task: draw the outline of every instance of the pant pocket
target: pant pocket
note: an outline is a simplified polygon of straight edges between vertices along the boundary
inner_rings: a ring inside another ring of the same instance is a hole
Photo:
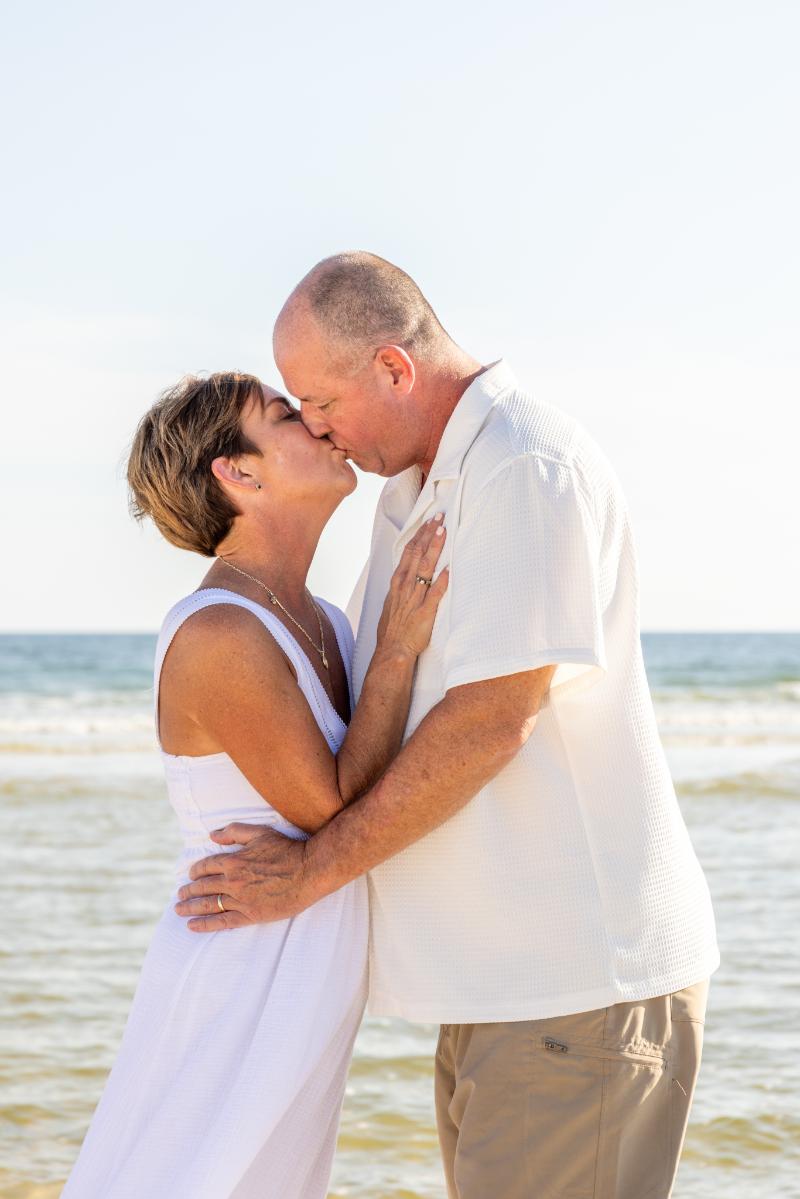
[[[577,1053],[564,1042],[556,1043],[556,1038],[536,1037],[532,1050],[532,1067],[526,1116],[525,1159],[526,1176],[530,1194],[540,1199],[593,1199],[598,1138],[603,1094],[603,1058]]]
[[[701,990],[699,996],[690,997],[688,1005],[684,1003],[684,992],[678,992],[673,997],[678,1015],[673,1015],[673,1035],[670,1050],[670,1097],[669,1108],[671,1179],[673,1181],[677,1171],[686,1133],[695,1088],[701,1062],[704,1031],[705,997]]]
[[[638,1199],[665,1194],[669,1143],[668,1072],[664,1053],[612,1049],[599,1045],[569,1043],[553,1044],[555,1037],[539,1035],[534,1046],[528,1121],[528,1168],[531,1191],[539,1199]]]

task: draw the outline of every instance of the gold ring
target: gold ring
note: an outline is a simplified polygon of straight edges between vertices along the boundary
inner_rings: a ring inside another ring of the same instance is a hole
[[[218,893],[217,898],[217,905],[220,911],[222,912],[226,911],[222,902],[222,895]]]
[[[427,579],[419,575],[416,575],[416,582],[423,584],[429,587],[432,583],[432,579]]]

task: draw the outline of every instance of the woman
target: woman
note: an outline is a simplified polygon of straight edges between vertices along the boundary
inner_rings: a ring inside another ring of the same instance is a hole
[[[430,521],[404,550],[384,606],[375,654],[351,720],[352,633],[342,611],[307,592],[306,577],[321,531],[357,480],[342,451],[308,433],[289,401],[248,374],[216,374],[206,380],[188,378],[163,396],[141,421],[127,469],[137,516],[149,515],[171,543],[215,558],[199,589],[172,607],[160,632],[155,662],[155,716],[169,792],[183,838],[175,889],[187,880],[191,862],[220,849],[209,838],[210,831],[233,820],[271,825],[291,838],[310,835],[379,778],[401,746],[416,658],[427,644],[448,573],[431,580],[445,537],[441,521]],[[361,877],[290,920],[198,937],[168,903],[150,944],[117,1060],[64,1193],[66,1199],[321,1199],[327,1192],[348,1064],[365,1000],[368,919],[366,881]]]

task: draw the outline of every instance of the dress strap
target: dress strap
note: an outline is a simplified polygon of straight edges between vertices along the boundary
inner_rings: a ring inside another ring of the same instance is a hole
[[[355,706],[355,698],[353,692],[352,665],[354,652],[354,635],[348,618],[343,611],[328,601],[318,596],[314,596],[315,601],[321,606],[327,615],[334,629],[345,668],[349,691],[351,716]]]

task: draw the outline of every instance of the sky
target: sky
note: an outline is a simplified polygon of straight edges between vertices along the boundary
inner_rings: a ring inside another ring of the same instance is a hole
[[[596,438],[616,468],[630,505],[640,561],[644,629],[797,629],[800,559],[797,536],[800,369],[800,157],[797,153],[800,6],[793,2],[540,3],[413,0],[401,5],[219,2],[42,3],[9,4],[0,53],[4,180],[0,195],[0,345],[2,349],[0,499],[5,547],[0,631],[155,631],[172,603],[199,584],[208,562],[171,546],[128,516],[123,464],[137,420],[161,391],[186,373],[239,368],[282,386],[271,355],[271,325],[287,293],[318,259],[344,249],[368,249],[398,263],[416,279],[455,341],[486,364],[504,356],[534,395],[576,416]],[[363,475],[325,530],[309,580],[314,592],[344,606],[367,555],[373,510],[384,480]]]

